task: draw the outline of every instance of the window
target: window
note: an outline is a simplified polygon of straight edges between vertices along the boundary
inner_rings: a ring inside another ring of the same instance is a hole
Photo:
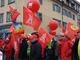
[[[66,27],[67,25],[67,23],[65,22],[63,22],[63,26]]]
[[[12,13],[8,12],[7,11],[6,18],[6,22],[11,22],[11,15],[10,14]]]
[[[53,5],[53,11],[59,12],[60,14],[60,7],[58,5],[54,4]]]
[[[67,11],[67,16],[70,17],[70,12]]]
[[[42,1],[43,0],[39,0],[40,4],[42,5],[43,4]]]
[[[73,3],[71,3],[71,8],[75,9],[75,4]]]
[[[64,8],[63,11],[63,15],[66,15],[67,12]]]
[[[73,13],[73,20],[75,20],[75,15]]]
[[[14,3],[16,1],[14,0],[8,0],[8,4]]]
[[[77,25],[80,29],[80,22],[76,23],[79,25]]]
[[[40,19],[42,22],[42,13],[37,12],[36,15],[37,13],[37,15]]]
[[[0,23],[3,23],[4,15],[4,13],[1,13],[0,16]]]
[[[79,14],[77,18],[78,20],[79,22],[80,20],[80,16]]]
[[[72,15],[71,17],[71,12],[69,12],[69,16],[71,19]]]
[[[77,6],[77,12],[79,12],[79,6]]]
[[[1,7],[4,6],[4,0],[1,0]]]
[[[58,26],[61,27],[61,21],[59,20],[55,20],[58,22]]]
[[[67,15],[65,16],[72,18],[72,16],[71,12],[69,12],[64,9],[63,10],[63,15]]]
[[[69,0],[66,0],[66,4],[69,5]]]

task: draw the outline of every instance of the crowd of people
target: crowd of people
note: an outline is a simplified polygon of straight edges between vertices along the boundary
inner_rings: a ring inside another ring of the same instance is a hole
[[[47,47],[46,45],[46,49],[45,47],[43,52],[42,49],[41,45],[38,41],[39,36],[37,32],[35,32],[31,33],[30,37],[24,37],[19,39],[19,49],[18,60],[80,60],[79,58],[80,58],[79,54],[78,53],[78,49],[79,51],[78,46],[80,38],[80,31],[78,31],[76,36],[77,37],[72,40],[67,36],[65,35],[67,34],[61,34],[57,35],[57,33],[52,39],[48,45]],[[16,53],[15,55],[15,52],[10,43],[11,39],[11,34],[10,34],[6,35],[6,37],[2,40],[0,40],[0,50],[3,54],[3,60],[16,60],[15,57]]]

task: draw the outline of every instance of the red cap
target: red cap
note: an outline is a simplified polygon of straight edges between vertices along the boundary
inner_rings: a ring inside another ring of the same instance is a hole
[[[27,36],[21,36],[21,39],[27,38]]]
[[[35,34],[31,36],[30,35],[29,39],[32,40],[35,38],[38,38]]]

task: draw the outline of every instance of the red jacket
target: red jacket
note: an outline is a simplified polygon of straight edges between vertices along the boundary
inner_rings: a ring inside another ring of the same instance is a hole
[[[4,41],[2,39],[0,42],[0,50],[4,44]]]
[[[71,60],[71,56],[72,50],[73,42],[69,40],[66,40],[64,44],[62,45],[61,50],[61,60]]]
[[[60,59],[61,59],[61,53],[64,43],[65,45],[66,40],[64,39],[65,40],[60,40],[60,44],[58,46],[58,51]]]
[[[5,43],[5,46],[4,51],[6,52],[4,52],[6,56],[6,58],[8,58],[12,57],[12,47],[10,43]]]

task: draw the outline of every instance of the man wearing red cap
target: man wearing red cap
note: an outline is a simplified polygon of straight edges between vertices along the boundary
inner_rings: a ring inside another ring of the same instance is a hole
[[[10,42],[11,38],[11,36],[6,36],[4,41],[4,45],[2,46],[2,50],[5,56],[6,56],[6,60],[12,60],[12,47]]]
[[[60,60],[71,60],[72,50],[73,43],[70,39],[70,37],[69,39],[66,35],[62,35],[62,39],[61,39],[58,49],[59,47],[59,50]]]
[[[31,35],[33,36],[30,36],[31,43],[31,47],[30,50],[31,48],[30,55],[30,60],[42,60],[42,50],[41,46],[38,41],[38,39],[39,37],[37,33],[32,33]]]
[[[77,33],[77,36],[74,43],[72,50],[72,60],[80,60],[80,28]]]
[[[27,44],[28,39],[24,36],[22,36],[22,43],[20,44],[19,55],[19,60],[28,60],[27,50],[28,48],[28,42]]]

